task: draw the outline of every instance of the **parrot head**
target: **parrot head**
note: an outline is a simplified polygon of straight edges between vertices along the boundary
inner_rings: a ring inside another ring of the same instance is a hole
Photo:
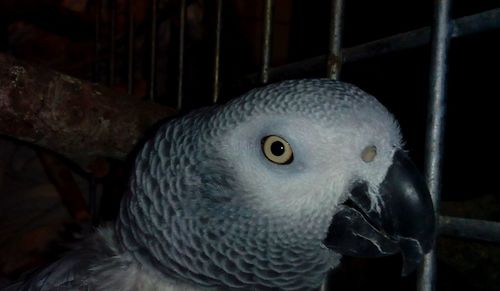
[[[169,278],[199,286],[236,289],[268,290],[299,290],[318,287],[324,279],[328,270],[338,265],[342,255],[369,257],[385,256],[400,252],[403,256],[403,274],[415,269],[424,254],[431,249],[434,241],[435,219],[432,201],[424,180],[403,150],[399,127],[393,116],[375,98],[350,84],[324,79],[286,81],[255,89],[229,103],[196,111],[164,124],[139,153],[131,179],[129,194],[123,199],[116,227],[120,244],[137,262]]]

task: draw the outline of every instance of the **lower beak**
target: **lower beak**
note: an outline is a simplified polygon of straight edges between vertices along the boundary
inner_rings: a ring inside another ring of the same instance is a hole
[[[435,237],[435,216],[432,200],[424,180],[414,165],[405,153],[400,150],[393,155],[393,163],[390,167],[384,180],[379,186],[379,207],[371,207],[367,183],[362,181],[356,182],[346,203],[340,205],[339,210],[332,219],[325,245],[331,249],[345,255],[361,257],[374,257],[390,255],[401,251],[403,258],[403,265],[402,274],[406,275],[415,270],[424,255],[430,251],[433,245]]]

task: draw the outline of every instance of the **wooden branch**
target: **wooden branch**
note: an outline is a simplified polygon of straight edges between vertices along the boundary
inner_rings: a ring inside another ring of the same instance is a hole
[[[35,144],[63,155],[86,169],[92,161],[105,157],[124,159],[147,129],[160,120],[175,114],[175,110],[157,104],[135,100],[126,96],[119,96],[109,89],[50,70],[29,65],[4,54],[0,54],[0,134]]]

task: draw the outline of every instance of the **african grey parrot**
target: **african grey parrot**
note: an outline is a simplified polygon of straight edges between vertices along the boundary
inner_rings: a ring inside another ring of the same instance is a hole
[[[6,290],[310,290],[319,287],[329,270],[338,266],[342,255],[363,256],[381,256],[401,252],[403,256],[403,273],[412,272],[434,242],[435,220],[432,202],[424,181],[402,148],[399,126],[393,117],[375,98],[350,84],[324,79],[286,81],[255,89],[226,104],[202,109],[163,124],[152,139],[147,142],[137,156],[126,196],[122,201],[119,216],[114,225],[102,228],[78,248],[50,266],[35,273]]]

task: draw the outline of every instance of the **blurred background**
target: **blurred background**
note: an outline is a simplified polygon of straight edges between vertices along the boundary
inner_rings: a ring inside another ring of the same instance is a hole
[[[214,88],[214,64],[218,0],[185,0],[171,0],[145,1],[123,0],[0,0],[0,52],[37,67],[60,72],[81,80],[107,86],[118,96],[140,102],[147,100],[181,113],[213,104],[215,97],[220,104],[254,87],[261,86],[260,77],[264,23],[264,0],[222,0],[218,84]],[[91,170],[33,143],[23,142],[0,131],[0,277],[9,280],[37,265],[49,262],[95,225],[113,220],[127,179],[130,158],[101,157]],[[441,211],[443,215],[500,221],[500,194],[496,183],[499,171],[498,107],[500,72],[500,27],[452,39],[449,55],[448,82],[448,99]],[[378,98],[400,121],[407,148],[419,168],[423,169],[429,83],[430,45],[426,44],[346,63],[342,67],[340,79],[355,84]],[[326,64],[317,60],[328,53],[331,1],[274,0],[270,62],[271,68],[281,68],[291,63],[302,62],[300,69],[290,74],[271,75],[270,82],[285,78],[326,77]],[[345,0],[342,47],[347,48],[432,25],[433,1],[373,1]],[[491,243],[442,237],[438,241],[438,275],[437,290],[500,290],[500,245]],[[336,290],[365,290],[369,288],[388,290],[415,290],[415,276],[400,277],[401,258],[395,257],[366,260],[345,258],[342,267],[332,275]],[[500,7],[499,0],[457,0],[452,3],[452,18],[457,19]]]

